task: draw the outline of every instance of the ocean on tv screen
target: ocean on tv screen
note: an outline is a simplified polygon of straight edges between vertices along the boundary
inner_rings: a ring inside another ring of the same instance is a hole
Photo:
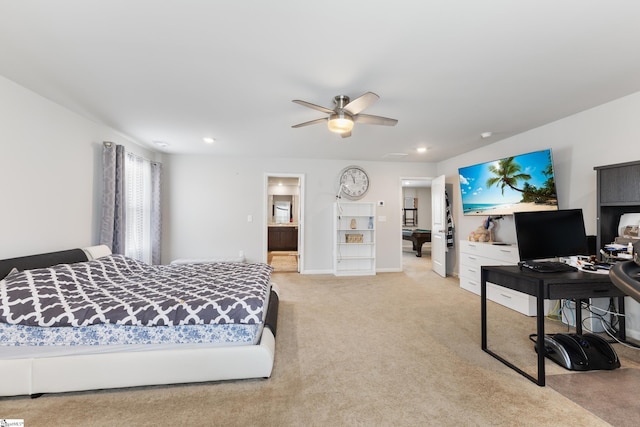
[[[463,204],[463,213],[467,215],[490,215],[494,216],[501,215],[509,215],[515,212],[537,211],[556,210],[558,209],[557,204],[538,204],[529,202],[525,203],[500,204]]]

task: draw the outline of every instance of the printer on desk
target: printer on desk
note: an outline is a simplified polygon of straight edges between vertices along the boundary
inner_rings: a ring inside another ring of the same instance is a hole
[[[640,241],[640,213],[627,213],[621,215],[617,229],[618,233],[613,242],[604,245],[600,252],[603,258],[603,261],[612,262],[631,260],[633,256],[633,244]]]

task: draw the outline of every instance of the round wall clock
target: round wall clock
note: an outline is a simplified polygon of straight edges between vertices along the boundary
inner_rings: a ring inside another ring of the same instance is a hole
[[[340,192],[345,198],[352,200],[357,200],[363,197],[368,190],[370,182],[367,173],[361,167],[352,165],[347,167],[342,170],[339,176]]]

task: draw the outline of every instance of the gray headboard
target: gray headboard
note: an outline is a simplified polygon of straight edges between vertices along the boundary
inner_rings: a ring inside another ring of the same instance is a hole
[[[0,260],[0,280],[7,276],[12,269],[16,268],[20,271],[31,269],[48,267],[59,264],[88,261],[87,254],[81,249],[70,249],[61,251],[20,257],[2,260]]]

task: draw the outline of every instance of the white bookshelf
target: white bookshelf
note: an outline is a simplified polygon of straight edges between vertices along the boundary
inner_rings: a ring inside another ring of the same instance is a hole
[[[376,275],[376,238],[375,203],[347,202],[334,202],[334,275],[341,276]]]

